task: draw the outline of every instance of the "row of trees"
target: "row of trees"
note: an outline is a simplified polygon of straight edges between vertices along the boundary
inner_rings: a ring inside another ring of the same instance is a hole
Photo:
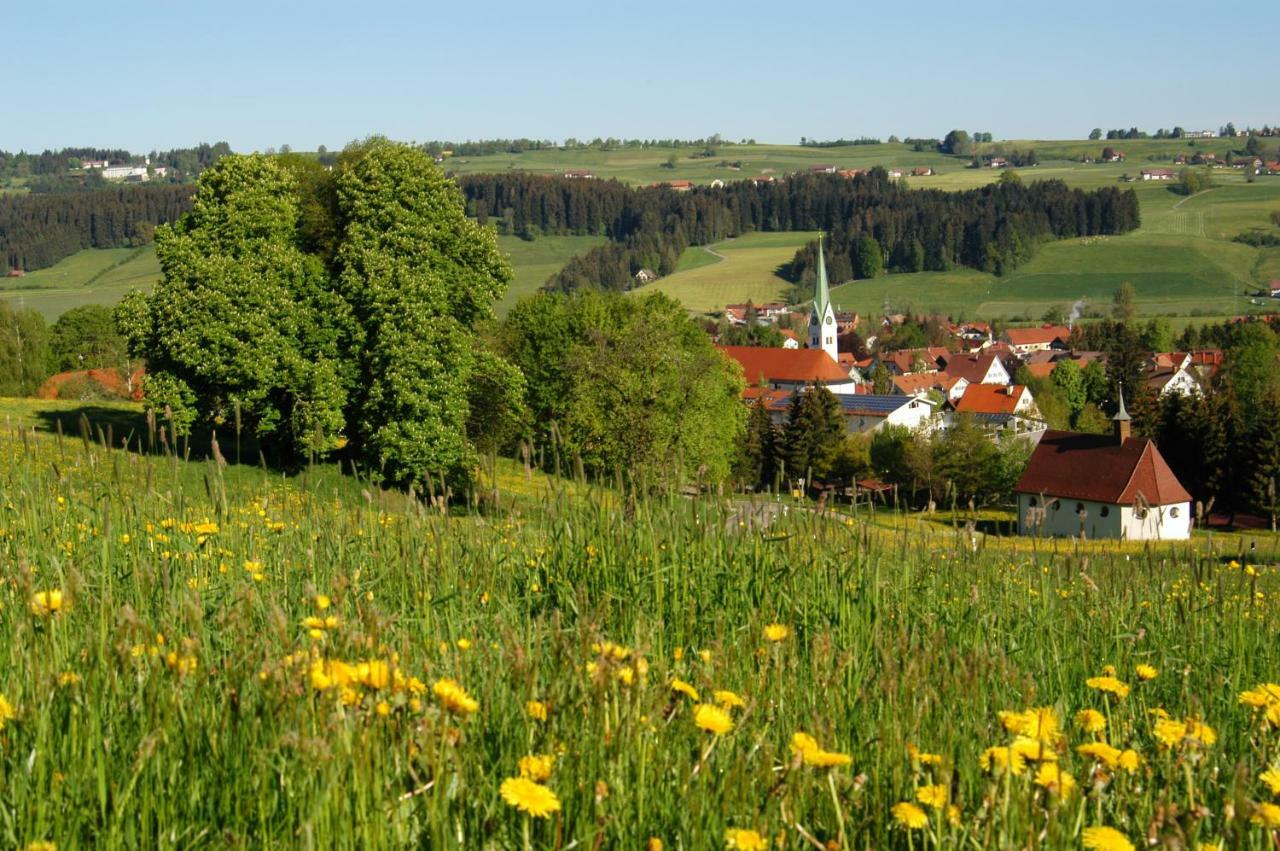
[[[110,309],[99,305],[89,305],[73,308],[64,313],[52,326],[48,326],[40,313],[30,309],[14,309],[8,302],[0,301],[0,396],[32,395],[50,375],[70,370],[93,369],[128,369],[129,361],[124,340],[118,332]]]
[[[8,268],[31,270],[47,267],[84,248],[114,248],[135,246],[149,242],[156,225],[174,221],[191,207],[191,188],[185,186],[145,185],[115,187],[63,195],[0,195],[0,270]]]
[[[48,150],[38,153],[0,151],[0,180],[63,176],[72,170],[80,168],[85,161],[107,161],[113,164],[142,164],[148,157],[152,165],[165,166],[170,170],[166,178],[170,182],[183,182],[192,180],[221,157],[232,153],[229,143],[223,141],[212,144],[202,143],[193,147],[162,151],[152,151],[148,154],[133,153],[122,149],[104,149],[83,147]],[[32,187],[42,185],[37,182]]]

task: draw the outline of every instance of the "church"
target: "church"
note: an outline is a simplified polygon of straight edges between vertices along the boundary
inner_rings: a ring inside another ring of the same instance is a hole
[[[830,297],[829,285],[822,245],[822,239],[820,234],[817,249],[817,278],[814,298],[810,313],[808,329],[808,348],[824,351],[834,363],[839,361],[837,342],[837,328],[834,309]]]

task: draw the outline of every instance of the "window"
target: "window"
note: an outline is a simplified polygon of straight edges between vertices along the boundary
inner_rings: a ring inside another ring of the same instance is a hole
[[[1170,509],[1169,516],[1175,519],[1179,517],[1180,511],[1179,507],[1175,506]]]
[[[1136,508],[1134,513],[1136,518],[1141,520],[1146,518],[1148,513],[1147,508]]]
[[[834,323],[834,318],[830,315],[829,314],[826,318],[826,324],[830,325]]]
[[[1110,510],[1109,506],[1103,505],[1100,509],[1099,513],[1101,517],[1105,517],[1109,516]]]
[[[1029,498],[1029,504],[1028,502],[1029,507],[1034,508],[1038,506],[1038,502],[1037,497],[1033,496]]]

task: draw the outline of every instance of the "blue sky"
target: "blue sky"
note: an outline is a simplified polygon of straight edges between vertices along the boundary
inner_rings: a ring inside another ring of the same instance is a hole
[[[365,2],[229,2],[105,7],[100,3],[10,3],[0,19],[5,38],[0,49],[0,150],[90,145],[145,151],[227,139],[239,151],[291,144],[295,149],[334,148],[374,132],[405,140],[511,137],[699,137],[719,132],[727,138],[793,143],[801,137],[942,135],[952,127],[993,132],[997,138],[1078,138],[1094,127],[1217,127],[1229,120],[1240,126],[1280,123],[1280,100],[1268,95],[1274,44],[1269,28],[1205,7],[1179,14],[1178,3],[1117,2],[992,4],[827,2],[738,4],[563,2],[485,3]]]

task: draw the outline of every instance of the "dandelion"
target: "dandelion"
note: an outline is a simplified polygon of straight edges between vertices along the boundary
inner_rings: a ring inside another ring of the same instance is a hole
[[[1034,781],[1038,785],[1053,792],[1060,798],[1066,798],[1071,794],[1076,785],[1076,781],[1072,775],[1064,771],[1055,763],[1044,763],[1039,766]]]
[[[891,808],[891,813],[898,824],[910,830],[925,828],[928,824],[928,817],[923,809],[913,803],[904,801],[896,804]]]
[[[57,851],[57,847],[52,841],[38,840],[27,844],[22,851]]]
[[[741,697],[732,691],[724,690],[717,690],[713,692],[713,697],[717,703],[725,709],[744,708],[746,703]]]
[[[500,795],[507,804],[535,818],[546,818],[561,809],[560,801],[551,789],[526,777],[515,777],[504,780],[500,787]]]
[[[923,765],[940,765],[943,757],[939,754],[920,751],[917,747],[910,743],[906,746],[910,759]]]
[[[725,835],[726,849],[736,849],[736,851],[765,851],[768,847],[768,840],[756,831],[751,829],[728,828]]]
[[[1254,805],[1254,812],[1250,822],[1257,826],[1273,829],[1280,828],[1280,805],[1265,802]]]
[[[375,708],[376,713],[380,716],[385,717],[391,715],[391,706],[387,701],[383,700],[384,701],[379,701]]]
[[[1010,746],[1012,750],[1025,759],[1033,761],[1053,762],[1058,759],[1056,751],[1042,742],[1035,739],[1019,735]]]
[[[645,851],[664,851],[664,845],[661,839],[657,837],[652,836],[648,838],[645,847]]]
[[[530,700],[525,705],[525,710],[527,715],[534,720],[546,722],[548,716],[548,708],[546,703],[538,700]]]
[[[988,747],[979,758],[981,768],[985,771],[996,773],[1003,773],[1007,771],[1016,776],[1023,774],[1026,767],[1024,758],[1020,753],[1007,747]]]
[[[1106,728],[1106,717],[1100,712],[1094,709],[1086,708],[1076,713],[1074,720],[1077,727],[1084,732],[1094,734],[1103,732]]]
[[[920,803],[938,809],[945,807],[950,799],[947,787],[942,784],[920,786],[916,790],[916,800]]]
[[[1150,665],[1146,664],[1140,664],[1135,667],[1135,674],[1140,681],[1149,681],[1155,679],[1158,675],[1157,669]]]
[[[1104,742],[1094,742],[1078,746],[1076,750],[1080,755],[1089,757],[1103,764],[1112,769],[1116,768],[1122,755],[1122,751]]]
[[[1019,713],[1001,713],[1001,721],[1010,732],[1014,732],[1031,740],[1051,746],[1062,740],[1061,723],[1056,711],[1053,707],[1038,707]]]
[[[0,730],[2,730],[7,723],[16,717],[15,711],[11,703],[2,695],[0,695]]]
[[[798,732],[793,735],[790,746],[793,753],[801,757],[802,761],[805,765],[816,767],[839,767],[851,764],[851,757],[846,754],[824,750],[812,736],[803,732]]]
[[[671,683],[671,689],[676,692],[683,694],[695,701],[700,701],[700,696],[696,689],[690,684],[678,678],[674,678]]]
[[[65,610],[63,591],[54,589],[35,593],[30,602],[30,610],[35,616],[47,617],[59,614]]]
[[[1086,686],[1102,692],[1114,694],[1119,698],[1123,699],[1129,694],[1130,686],[1120,681],[1113,675],[1103,675],[1105,676],[1092,677],[1086,680]]]
[[[1181,745],[1196,744],[1207,746],[1213,745],[1217,739],[1216,732],[1210,727],[1193,718],[1181,721],[1165,718],[1157,719],[1153,732],[1155,736],[1163,746],[1170,748]]]
[[[440,678],[433,685],[432,690],[437,699],[446,710],[457,714],[464,715],[476,712],[479,708],[479,703],[464,690],[455,680],[448,678]]]
[[[1141,761],[1141,756],[1135,750],[1129,749],[1124,750],[1118,759],[1117,766],[1131,774],[1137,771]]]
[[[786,626],[777,622],[768,624],[764,629],[764,636],[767,641],[777,643],[785,640],[790,634],[790,629]]]
[[[712,704],[698,704],[694,710],[694,723],[700,729],[717,736],[725,734],[733,729],[733,722],[727,711]]]
[[[554,764],[555,756],[550,754],[546,755],[534,755],[522,756],[518,764],[519,776],[539,782],[547,780],[551,775]]]
[[[1280,796],[1280,769],[1273,767],[1259,775],[1259,779],[1267,786],[1271,794],[1275,796]]]
[[[324,594],[318,594],[313,598],[314,607],[320,611],[326,611],[331,605],[331,598]]]
[[[1085,829],[1082,834],[1082,843],[1085,848],[1094,851],[1134,851],[1134,846],[1122,832],[1113,828],[1105,826],[1093,826]]]

